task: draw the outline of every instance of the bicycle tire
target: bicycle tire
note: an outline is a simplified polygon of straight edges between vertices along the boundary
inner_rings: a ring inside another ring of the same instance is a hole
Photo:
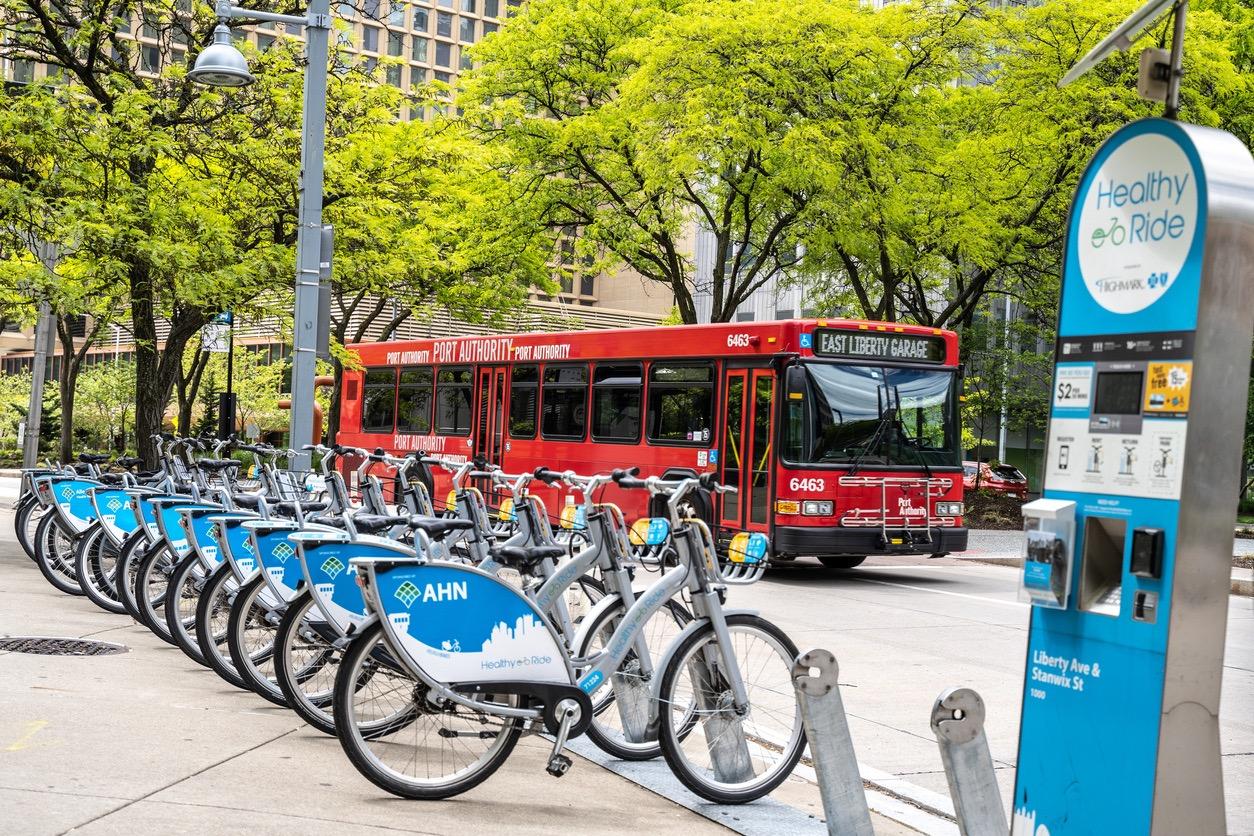
[[[647,743],[629,743],[613,722],[621,708],[615,698],[615,683],[612,676],[603,686],[589,695],[593,700],[594,718],[585,733],[594,744],[611,756],[623,760],[651,760],[661,755],[661,744],[656,739]],[[586,630],[581,641],[573,650],[572,655],[577,658],[588,658],[592,653],[591,646],[609,625],[622,617],[626,611],[620,599],[618,604],[602,611]],[[655,632],[645,638],[654,638],[649,643],[655,663],[659,663],[670,643],[692,619],[691,614],[675,601],[669,601],[664,609],[675,626],[674,635],[660,635]],[[627,681],[622,687],[640,687],[651,692],[652,684],[633,671],[634,652],[629,653],[620,667]],[[633,718],[634,722],[647,723],[647,716]],[[646,693],[647,705],[652,701],[651,693]],[[652,616],[644,629],[655,621]],[[660,673],[655,669],[653,676]],[[661,646],[654,648],[655,642]]]
[[[135,597],[135,583],[140,565],[150,545],[147,536],[141,532],[135,532],[129,536],[123,545],[119,559],[118,569],[115,578],[115,587],[118,597],[126,612],[134,620],[142,625],[143,621],[139,613],[137,601]]]
[[[675,724],[671,710],[660,711],[659,738],[664,756],[673,773],[692,792],[712,802],[724,804],[741,804],[756,800],[769,793],[786,779],[800,759],[806,743],[805,735],[791,682],[791,666],[798,653],[796,646],[778,626],[756,615],[737,613],[727,615],[726,620],[735,650],[738,634],[754,631],[768,638],[768,650],[779,658],[778,671],[769,656],[759,669],[757,660],[752,668],[762,673],[771,668],[782,684],[764,690],[745,682],[751,701],[748,715],[732,721],[744,724],[753,719],[756,712],[763,715],[792,713],[791,733],[785,741],[778,740],[779,735],[762,731],[755,724],[746,730],[742,724],[741,732],[750,769],[754,768],[751,744],[761,753],[777,747],[782,757],[761,775],[754,773],[752,779],[736,781],[713,780],[706,770],[696,767],[683,747],[685,741],[699,751],[702,744],[708,749],[720,741],[735,740],[721,724],[732,718],[732,712],[724,707],[702,709],[702,704],[718,706],[726,705],[726,683],[719,674],[704,700],[696,700],[698,715],[712,721],[713,731],[708,733],[700,718],[695,731],[688,712],[684,723]],[[712,625],[708,622],[682,639],[675,647],[662,674],[659,701],[660,706],[679,706],[694,702],[680,697],[681,679],[692,662],[694,674],[701,663],[693,658],[713,642],[712,650],[717,653],[717,639]],[[783,709],[773,712],[768,707],[766,694],[772,694]],[[738,658],[736,663],[742,671],[751,669]],[[755,705],[755,693],[762,698]]]
[[[444,746],[441,741],[459,738],[463,733],[469,739],[494,741],[487,754],[447,780],[421,782],[404,780],[394,771],[388,769],[368,747],[379,736],[369,737],[362,734],[355,720],[354,701],[358,693],[358,682],[364,674],[360,668],[375,657],[376,647],[385,642],[382,624],[375,622],[356,634],[346,650],[337,674],[333,700],[337,735],[350,762],[372,783],[390,793],[404,798],[429,800],[444,799],[466,792],[484,781],[500,768],[513,750],[521,733],[521,723],[513,719],[502,719],[502,730],[487,738],[483,736],[486,732],[459,733],[441,726],[440,733],[423,735],[424,744],[434,738],[437,745]],[[424,717],[434,717],[447,723],[460,717],[455,710],[451,714],[442,711],[414,712]],[[418,739],[417,724],[410,724],[415,726],[415,743]],[[439,765],[444,766],[446,762],[442,756]],[[371,674],[372,682],[378,674]]]
[[[61,528],[54,514],[46,514],[40,521],[36,534],[35,548],[37,565],[47,581],[56,589],[66,594],[82,596],[83,592],[72,569],[75,539]]]
[[[336,736],[335,723],[331,708],[334,683],[342,652],[323,640],[306,623],[308,613],[316,610],[311,591],[302,590],[287,606],[275,637],[275,669],[276,679],[289,707],[309,725],[327,735]],[[311,693],[306,686],[316,678],[321,685],[329,679],[328,687]],[[297,661],[297,654],[307,652],[314,654],[312,661]],[[330,677],[318,676],[330,668]]]
[[[175,564],[167,546],[163,542],[148,550],[139,566],[134,591],[137,611],[140,615],[142,623],[146,626],[159,638],[172,645],[177,645],[166,624],[164,612],[165,599],[168,592],[170,575]]]
[[[223,562],[209,576],[199,598],[197,606],[196,631],[197,641],[208,666],[218,674],[225,682],[245,691],[251,690],[234,667],[229,655],[226,634],[231,601],[237,591],[234,574],[229,564]]]
[[[200,593],[203,588],[204,574],[199,558],[192,552],[177,563],[170,577],[163,612],[165,624],[176,645],[193,661],[205,667],[209,666],[199,645],[196,635],[196,617]]]
[[[267,610],[257,599],[267,587],[265,578],[258,572],[255,577],[240,588],[231,604],[227,632],[227,644],[233,667],[250,689],[269,702],[282,707],[288,707],[287,699],[278,683],[257,666],[257,653],[249,648],[246,633],[250,628],[268,631],[270,638],[270,649],[261,661],[270,661],[272,671],[277,665],[274,656],[276,648],[277,625],[267,625],[266,618]]]
[[[16,509],[14,522],[16,535],[21,546],[31,560],[36,560],[34,540],[36,530],[41,519],[48,511],[32,494],[28,494],[18,505]]]
[[[105,568],[103,561],[107,558],[113,560],[112,574],[116,574],[118,567],[117,549],[105,535],[99,523],[90,527],[78,541],[75,554],[75,568],[80,587],[88,599],[101,609],[114,614],[126,614],[126,608],[116,596],[116,590],[113,586],[110,570]]]

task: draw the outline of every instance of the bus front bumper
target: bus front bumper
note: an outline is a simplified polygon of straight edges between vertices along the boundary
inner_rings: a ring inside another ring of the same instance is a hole
[[[964,527],[933,527],[925,532],[919,529],[888,529],[887,542],[880,528],[812,528],[792,526],[776,526],[772,546],[774,552],[781,555],[804,556],[855,556],[913,554],[940,555],[967,549],[968,529]]]

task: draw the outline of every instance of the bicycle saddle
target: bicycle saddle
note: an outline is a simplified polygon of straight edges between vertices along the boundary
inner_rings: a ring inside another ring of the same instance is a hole
[[[330,504],[325,501],[305,501],[285,500],[274,503],[273,508],[283,514],[295,515],[298,504],[302,513],[308,513],[325,510]]]
[[[212,459],[203,459],[196,462],[196,465],[199,469],[210,472],[221,472],[233,468],[237,468],[241,466],[241,462],[231,459],[214,460]]]
[[[106,473],[99,476],[101,483],[108,485],[115,485],[122,484],[124,480],[121,474],[111,473]]]
[[[79,461],[86,464],[101,464],[109,461],[111,457],[107,454],[95,454],[81,453],[78,458]]]
[[[232,500],[235,505],[252,509],[259,509],[264,501],[264,496],[260,494],[252,494],[243,493],[239,494],[232,494]]]
[[[540,546],[505,546],[497,548],[492,552],[492,556],[500,562],[509,565],[529,569],[547,558],[558,558],[565,555],[568,551],[565,547],[557,545],[544,545]]]
[[[353,527],[360,533],[377,533],[395,526],[408,523],[408,516],[364,514],[359,513],[352,516]]]
[[[125,469],[130,469],[142,465],[144,460],[140,457],[125,456],[115,460],[116,465]]]
[[[442,539],[448,534],[454,531],[471,529],[475,525],[472,521],[459,518],[443,518],[419,516],[410,516],[406,523],[412,528],[420,529],[433,540],[438,541]]]

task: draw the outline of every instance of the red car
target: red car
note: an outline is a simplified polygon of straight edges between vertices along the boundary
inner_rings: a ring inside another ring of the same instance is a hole
[[[978,488],[1005,494],[1013,498],[1027,500],[1028,481],[1025,475],[1015,467],[1006,464],[994,465],[964,460],[964,488],[968,490],[976,489],[978,475]]]

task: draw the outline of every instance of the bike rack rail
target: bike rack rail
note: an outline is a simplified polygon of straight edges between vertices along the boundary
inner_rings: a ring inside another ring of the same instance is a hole
[[[960,831],[963,836],[1008,836],[1010,831],[996,777],[984,725],[986,713],[983,700],[977,692],[968,688],[952,688],[941,693],[934,704],[930,725],[936,735]]]

